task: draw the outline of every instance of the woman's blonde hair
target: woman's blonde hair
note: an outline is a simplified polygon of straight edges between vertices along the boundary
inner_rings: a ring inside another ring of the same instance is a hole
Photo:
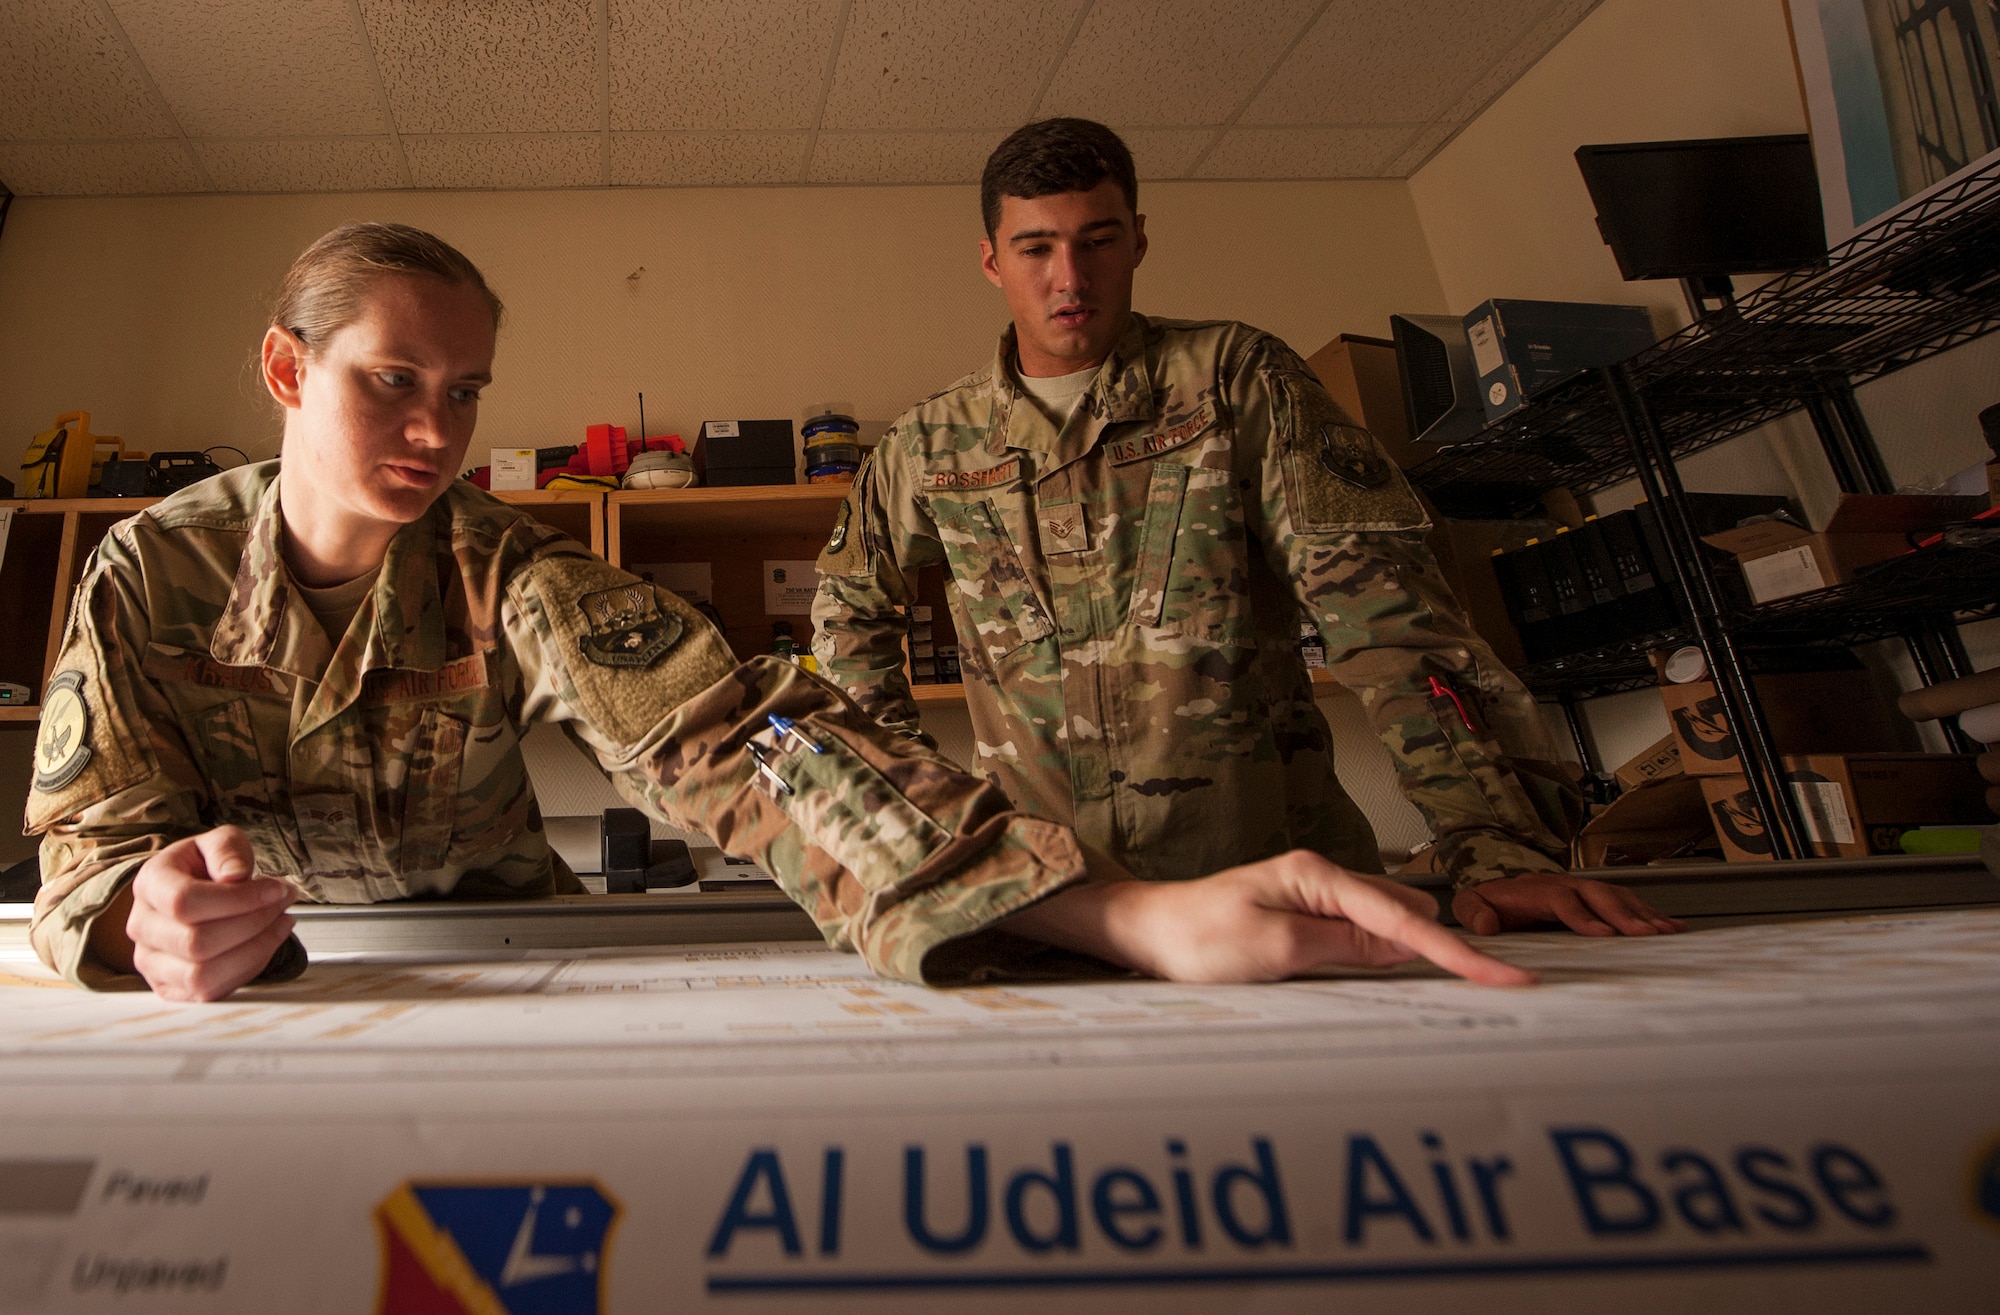
[[[294,261],[283,280],[272,312],[271,324],[288,330],[315,353],[341,329],[361,318],[370,282],[386,274],[428,274],[455,285],[470,284],[483,295],[498,328],[505,308],[469,258],[436,236],[407,225],[368,222],[343,225],[322,236]]]

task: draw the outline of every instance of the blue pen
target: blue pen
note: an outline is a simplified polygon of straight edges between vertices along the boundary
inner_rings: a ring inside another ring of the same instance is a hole
[[[778,714],[769,714],[768,721],[772,730],[782,737],[789,737],[812,752],[818,754],[826,751],[824,746],[805,734],[794,721]]]

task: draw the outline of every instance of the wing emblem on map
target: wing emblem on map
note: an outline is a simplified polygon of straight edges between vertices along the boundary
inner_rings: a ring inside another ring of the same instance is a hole
[[[383,1251],[379,1315],[601,1315],[606,1252],[621,1207],[597,1184],[588,1180],[535,1182],[409,1182],[378,1204],[375,1217]]]

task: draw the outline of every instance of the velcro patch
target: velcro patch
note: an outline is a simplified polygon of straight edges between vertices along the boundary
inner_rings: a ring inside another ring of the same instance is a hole
[[[260,667],[227,665],[200,654],[158,644],[150,644],[142,665],[146,674],[153,679],[195,684],[207,687],[257,693],[273,693],[276,689],[267,671]]]
[[[993,467],[974,470],[951,469],[927,471],[923,476],[922,488],[929,491],[975,490],[991,489],[1014,481],[1020,477],[1020,459],[1016,457]]]
[[[601,666],[643,669],[652,665],[678,640],[684,625],[678,616],[660,611],[654,587],[637,581],[584,595],[576,603],[589,622],[589,630],[579,637],[579,646],[585,658]]]
[[[549,638],[548,657],[559,670],[557,689],[606,739],[626,750],[635,748],[679,706],[729,674],[737,664],[719,634],[699,613],[677,596],[634,579],[596,558],[568,553],[548,557],[525,572],[518,587],[530,597]],[[619,651],[615,636],[631,633],[634,625],[612,626],[608,622],[645,611],[631,599],[633,590],[644,591],[661,634],[671,627],[675,636],[648,664],[606,663],[590,656],[592,641],[612,644],[620,656],[644,650],[653,641],[641,635],[636,649]],[[608,609],[615,598],[622,598],[627,606]]]
[[[84,677],[82,671],[70,670],[60,673],[51,680],[45,692],[35,751],[33,785],[39,791],[57,791],[75,780],[91,760],[91,715],[81,690]]]
[[[1089,547],[1088,522],[1085,506],[1079,502],[1042,506],[1037,513],[1040,544],[1044,557],[1084,551]]]
[[[471,689],[484,688],[490,684],[488,654],[473,654],[447,663],[434,671],[395,669],[380,669],[369,672],[364,679],[363,702],[378,704],[426,700]]]
[[[1214,425],[1217,417],[1213,399],[1204,402],[1191,417],[1169,427],[1146,434],[1129,436],[1110,441],[1104,447],[1111,464],[1120,465],[1144,458],[1153,457],[1191,443]]]

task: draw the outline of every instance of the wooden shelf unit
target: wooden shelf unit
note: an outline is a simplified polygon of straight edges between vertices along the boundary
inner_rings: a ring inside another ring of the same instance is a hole
[[[605,492],[594,490],[545,490],[497,491],[492,495],[508,504],[530,510],[535,519],[563,532],[600,555],[606,553],[606,531]]]
[[[850,489],[844,485],[788,485],[620,491],[607,495],[607,560],[629,571],[656,564],[707,562],[711,568],[713,604],[722,617],[724,636],[740,660],[770,651],[774,621],[789,620],[801,645],[811,643],[811,617],[764,612],[763,562],[767,560],[812,560],[818,557],[833,529],[837,512]]]

